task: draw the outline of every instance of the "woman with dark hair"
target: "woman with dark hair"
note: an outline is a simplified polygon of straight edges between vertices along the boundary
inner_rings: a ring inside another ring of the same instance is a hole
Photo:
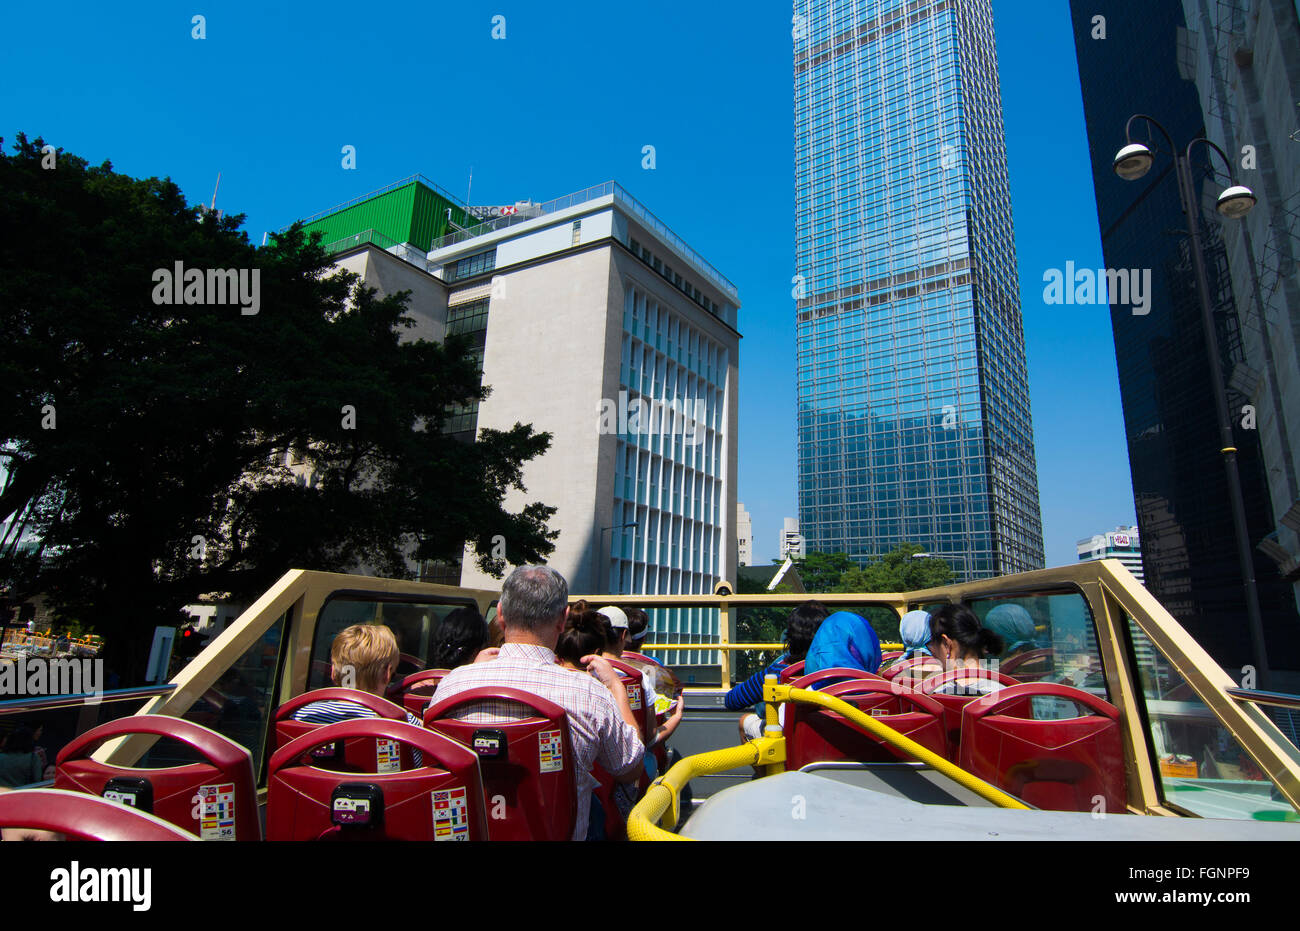
[[[739,711],[752,706],[755,710],[739,720],[741,735],[751,739],[761,735],[764,717],[761,705],[764,681],[768,675],[778,676],[788,665],[804,660],[819,628],[829,613],[825,606],[812,599],[798,606],[790,613],[783,636],[785,651],[773,662],[730,690],[724,698],[724,706],[731,711]]]
[[[581,658],[593,655],[600,655],[605,648],[607,631],[605,619],[593,610],[582,610],[576,611],[571,609],[557,643],[555,650],[558,661],[567,668],[579,672],[587,672]]]
[[[488,646],[489,637],[487,626],[476,608],[464,605],[453,610],[444,617],[436,632],[430,656],[431,669],[452,669],[473,662],[481,650]]]
[[[945,694],[986,694],[1000,690],[1004,686],[988,675],[988,659],[1000,655],[1004,646],[1004,640],[991,630],[981,625],[980,620],[970,608],[961,604],[946,604],[935,610],[930,617],[932,638],[929,645],[930,653],[942,662],[946,673],[958,669],[969,669],[972,675],[947,684],[936,691]]]

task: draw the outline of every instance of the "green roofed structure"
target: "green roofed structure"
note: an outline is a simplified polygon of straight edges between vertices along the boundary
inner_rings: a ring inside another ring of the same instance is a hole
[[[337,253],[364,242],[372,242],[386,250],[398,245],[408,244],[427,254],[434,241],[457,228],[465,228],[477,223],[467,212],[464,205],[447,192],[421,175],[416,174],[307,218],[303,226],[307,233],[318,232],[322,234],[322,243],[330,252]]]

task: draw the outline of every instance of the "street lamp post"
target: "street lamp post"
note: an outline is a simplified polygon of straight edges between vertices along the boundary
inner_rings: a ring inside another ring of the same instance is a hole
[[[602,587],[600,581],[600,555],[603,550],[603,537],[604,533],[617,529],[634,528],[639,528],[639,521],[631,521],[624,524],[607,527],[602,528],[598,539],[598,546],[593,558],[593,578],[594,586],[597,590]],[[593,591],[593,593],[601,593]]]
[[[1180,154],[1169,133],[1157,120],[1142,113],[1129,117],[1125,130],[1126,143],[1114,158],[1114,171],[1124,180],[1137,180],[1148,172],[1154,160],[1155,150],[1145,144],[1132,142],[1131,127],[1138,119],[1157,129],[1168,143],[1174,162],[1181,206],[1187,218],[1189,238],[1209,362],[1222,455],[1229,488],[1238,558],[1243,578],[1252,651],[1259,687],[1263,688],[1268,678],[1267,657],[1263,634],[1262,622],[1235,446],[1225,392],[1221,361],[1199,231],[1199,209],[1190,164],[1191,149],[1199,144],[1218,154],[1232,179],[1232,162],[1215,143],[1204,137],[1193,138]],[[1232,184],[1221,192],[1215,207],[1227,219],[1241,219],[1257,203],[1253,192],[1245,186]]]

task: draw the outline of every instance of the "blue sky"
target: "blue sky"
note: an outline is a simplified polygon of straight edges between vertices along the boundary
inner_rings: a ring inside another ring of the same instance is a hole
[[[0,132],[9,144],[19,130],[135,176],[171,176],[192,201],[209,201],[220,170],[219,208],[246,214],[250,239],[418,171],[462,198],[473,171],[473,203],[545,200],[610,179],[618,180],[736,284],[741,296],[739,497],[753,517],[758,561],[773,557],[783,517],[796,515],[793,314],[793,121],[790,4],[750,0],[660,1],[651,4],[476,2],[369,5],[322,0],[297,10],[208,0],[184,7],[174,3],[6,5],[0,15],[7,62],[0,90]],[[1133,520],[1134,511],[1108,310],[1105,306],[1046,306],[1042,296],[1045,269],[1102,265],[1067,0],[994,0],[1047,564],[1075,562],[1074,541]],[[356,170],[341,168],[344,145],[356,146]],[[656,169],[642,169],[642,146],[655,145]],[[206,16],[206,39],[191,38],[195,13]],[[505,39],[492,39],[493,16],[505,16]],[[1116,147],[1125,115],[1117,114]]]

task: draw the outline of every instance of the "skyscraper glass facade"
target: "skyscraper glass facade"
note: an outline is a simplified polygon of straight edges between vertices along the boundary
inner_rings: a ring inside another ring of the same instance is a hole
[[[1150,312],[1139,315],[1119,303],[1110,308],[1146,586],[1170,614],[1222,665],[1238,670],[1251,659],[1243,585],[1215,414],[1214,390],[1187,236],[1172,158],[1162,137],[1152,132],[1159,153],[1149,174],[1137,181],[1120,180],[1113,171],[1113,156],[1124,141],[1124,125],[1131,114],[1145,113],[1160,121],[1180,147],[1205,133],[1205,120],[1187,62],[1189,41],[1183,8],[1179,3],[1135,4],[1120,0],[1071,0],[1071,10],[1103,252],[1107,268],[1151,269]],[[1238,413],[1233,430],[1266,647],[1273,670],[1295,670],[1300,663],[1300,633],[1293,588],[1281,577],[1276,563],[1256,548],[1272,529],[1270,500],[1259,430],[1245,427]],[[1222,223],[1212,205],[1225,180],[1211,175],[1202,149],[1192,160],[1207,277],[1223,372],[1231,374],[1243,358],[1242,295],[1234,294]],[[1226,387],[1229,411],[1241,412],[1249,401],[1230,381]],[[1147,142],[1146,128],[1135,123],[1135,139]],[[1100,38],[1097,17],[1105,19],[1105,38]]]
[[[800,0],[794,6],[796,205],[796,266],[799,516],[808,551],[841,551],[863,560],[909,541],[949,560],[961,579],[1041,568],[1043,548],[992,16],[988,0]]]

